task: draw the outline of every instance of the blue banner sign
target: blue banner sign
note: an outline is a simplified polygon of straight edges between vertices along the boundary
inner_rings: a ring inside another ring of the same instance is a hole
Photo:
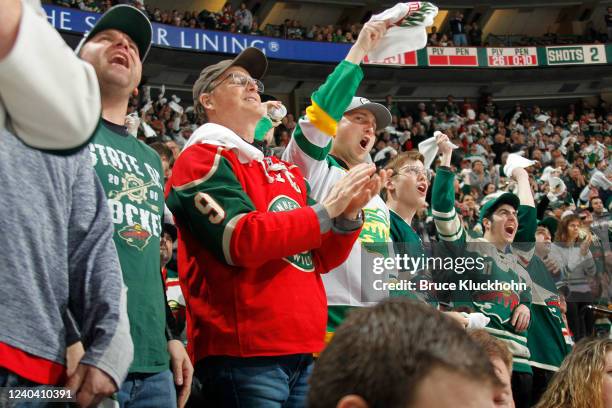
[[[346,56],[351,44],[339,43],[325,43],[308,41],[285,40],[277,38],[236,34],[226,32],[184,28],[153,23],[153,37],[152,41],[155,46],[193,51],[237,54],[247,47],[256,47],[260,49],[270,58],[290,60],[318,62],[339,62]],[[58,30],[79,33],[88,32],[94,25],[100,14],[45,4],[43,7],[46,12],[49,22]]]

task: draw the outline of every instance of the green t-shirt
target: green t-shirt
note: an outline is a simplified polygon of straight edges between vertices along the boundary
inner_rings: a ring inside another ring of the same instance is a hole
[[[117,250],[122,270],[124,282],[128,289],[128,312],[131,334],[134,345],[134,359],[130,369],[130,373],[155,373],[168,369],[169,363],[165,333],[165,309],[163,288],[160,264],[160,239],[164,208],[163,181],[161,160],[155,151],[127,133],[126,129],[103,120],[89,146],[95,170],[105,190],[115,230],[113,237]]]

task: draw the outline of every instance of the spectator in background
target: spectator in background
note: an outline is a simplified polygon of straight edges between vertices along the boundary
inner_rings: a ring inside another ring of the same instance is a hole
[[[454,19],[450,20],[450,26],[452,37],[453,44],[456,46],[466,46],[468,45],[467,41],[465,25],[463,21],[463,13],[457,12]]]
[[[313,371],[308,402],[309,408],[334,408],[401,407],[416,408],[439,407],[493,407],[494,387],[499,386],[499,381],[483,348],[473,341],[455,321],[426,304],[402,298],[392,298],[384,301],[375,306],[354,311],[337,330],[334,338],[321,355]],[[390,372],[393,378],[390,382]]]
[[[453,45],[452,41],[449,40],[447,35],[446,34],[442,34],[438,43],[439,46],[442,47],[452,46]]]
[[[605,209],[603,201],[600,197],[595,197],[591,199],[592,215],[592,219],[591,230],[599,237],[605,248],[608,252],[610,249],[610,242],[612,242],[612,218],[609,212]]]
[[[482,31],[476,21],[472,22],[471,27],[468,33],[469,39],[469,44],[472,46],[481,46],[482,44]]]
[[[162,234],[160,242],[160,263],[162,267],[161,271],[167,305],[171,312],[172,318],[168,325],[173,326],[173,331],[182,342],[187,341],[183,334],[186,323],[186,303],[180,287],[176,263],[173,259],[173,247],[177,237],[177,232],[176,227],[172,224],[165,222],[162,225]]]
[[[435,25],[431,26],[430,31],[428,34],[428,45],[436,46],[438,42],[439,38],[439,34]]]
[[[398,105],[397,102],[393,101],[393,96],[389,94],[385,96],[385,107],[388,109],[392,116],[394,115],[398,117],[401,116],[401,113]]]
[[[553,377],[549,386],[535,408],[609,408],[612,404],[612,380],[610,376],[612,369],[612,339],[593,339],[584,339],[577,343],[572,352],[566,357],[557,373]]]
[[[244,33],[249,33],[253,23],[253,16],[250,10],[247,8],[246,3],[242,2],[239,8],[235,13],[235,19],[239,32]]]
[[[578,167],[573,167],[568,170],[563,178],[563,180],[567,188],[567,191],[571,198],[574,202],[578,202],[579,198],[581,192],[587,184],[585,176]],[[563,165],[567,165],[567,162],[563,158]]]
[[[472,170],[469,174],[470,186],[475,187],[480,194],[486,185],[492,182],[492,179],[489,173],[485,168],[485,161],[481,157],[477,157],[472,160]]]
[[[165,144],[161,142],[155,142],[148,145],[157,152],[160,157],[162,163],[162,167],[164,179],[164,184],[170,178],[172,171],[172,167],[174,163],[175,159],[173,152],[170,147]],[[177,142],[171,141],[175,144]],[[169,141],[165,143],[170,143]]]
[[[444,106],[444,112],[447,116],[449,119],[453,116],[459,114],[459,108],[457,104],[455,103],[453,95],[448,95],[446,104]]]
[[[178,407],[184,407],[190,392],[193,369],[182,342],[166,337],[166,304],[163,289],[159,253],[162,221],[164,210],[162,168],[160,159],[156,152],[127,133],[124,122],[130,96],[141,80],[142,64],[151,46],[152,25],[144,14],[131,6],[120,5],[109,9],[83,39],[77,49],[82,59],[92,64],[98,76],[102,97],[102,125],[98,128],[90,146],[93,164],[106,193],[115,229],[113,237],[121,265],[124,280],[128,288],[128,313],[132,338],[136,346],[130,373],[118,392],[119,405],[123,407],[138,404],[177,407],[176,385],[179,389]],[[173,372],[169,370],[169,359],[171,363]]]
[[[254,18],[250,29],[249,34],[254,35],[262,35],[263,33],[259,28],[259,24],[256,18]]]
[[[80,10],[85,11],[97,13],[101,13],[102,9],[98,3],[94,0],[81,0],[78,2],[78,6]]]
[[[585,307],[593,300],[589,283],[589,277],[595,276],[595,265],[590,249],[592,238],[591,232],[581,228],[581,222],[578,216],[572,213],[571,214],[563,216],[556,231],[554,242],[550,255],[561,269],[562,281],[569,287],[570,291],[567,301],[568,310],[567,314],[569,327],[577,340],[589,335],[592,330],[592,321],[591,316],[585,316]]]

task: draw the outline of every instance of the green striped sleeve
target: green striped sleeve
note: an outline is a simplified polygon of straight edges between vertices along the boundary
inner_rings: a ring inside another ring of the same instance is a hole
[[[168,208],[190,229],[191,233],[212,249],[214,253],[223,254],[225,263],[233,264],[232,257],[230,251],[230,245],[233,231],[240,218],[250,212],[255,210],[255,206],[242,188],[240,183],[235,176],[229,162],[217,152],[214,165],[207,170],[204,177],[187,182],[181,185],[173,185],[167,197]],[[192,161],[191,165],[197,168],[199,164]],[[180,168],[176,171],[186,171]]]
[[[344,60],[340,62],[322,85],[312,94],[311,99],[314,103],[335,121],[339,121],[342,117],[346,108],[350,103],[358,88],[363,78],[363,72],[360,66]]]
[[[312,126],[307,123],[302,123],[296,127],[293,134],[293,138],[297,144],[300,149],[307,155],[313,159],[319,161],[323,161],[327,157],[332,145],[332,141],[331,137],[325,147],[321,147],[313,143],[305,136],[301,126]]]
[[[432,189],[432,213],[439,237],[445,241],[456,241],[465,242],[466,238],[465,232],[454,206],[455,202],[454,187],[454,174],[448,167],[439,167],[436,173]]]

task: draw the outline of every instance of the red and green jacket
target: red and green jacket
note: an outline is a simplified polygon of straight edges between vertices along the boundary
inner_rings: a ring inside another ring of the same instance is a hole
[[[224,355],[244,357],[283,355],[318,352],[323,348],[327,315],[326,296],[320,275],[341,264],[347,257],[360,231],[359,227],[350,232],[334,228],[322,204],[308,205],[307,184],[297,166],[266,156],[224,126],[208,123],[196,131],[191,137],[202,142],[190,145],[179,156],[166,189],[167,205],[174,215],[178,229],[178,248],[179,278],[187,306],[188,345],[194,363],[207,356]]]

